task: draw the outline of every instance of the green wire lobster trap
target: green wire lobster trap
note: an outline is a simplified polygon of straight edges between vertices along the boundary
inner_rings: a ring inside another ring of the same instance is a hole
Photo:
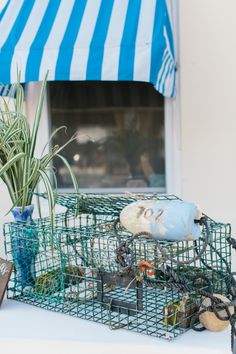
[[[36,219],[31,224],[16,222],[8,223],[4,225],[5,245],[7,258],[15,264],[8,288],[8,297],[12,299],[73,316],[109,325],[113,329],[122,328],[162,338],[171,339],[186,331],[191,326],[191,321],[199,309],[200,298],[204,293],[223,294],[232,300],[231,251],[228,241],[231,232],[229,224],[217,223],[205,215],[206,222],[202,225],[200,239],[193,241],[157,241],[141,233],[136,237],[121,225],[119,218],[121,210],[130,203],[139,200],[179,200],[174,196],[159,196],[154,194],[118,195],[84,195],[62,194],[57,196],[57,202],[67,208],[67,212],[56,215],[52,241],[52,232],[49,218]],[[122,264],[125,259],[130,263]]]

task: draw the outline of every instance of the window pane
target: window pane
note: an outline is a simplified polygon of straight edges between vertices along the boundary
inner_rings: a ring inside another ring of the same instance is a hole
[[[67,126],[67,135],[62,131],[55,137],[53,143],[62,143],[77,131],[79,137],[63,151],[63,155],[67,158],[78,178],[80,188],[128,188],[165,187],[165,163],[164,140],[164,100],[150,84],[127,82],[52,82],[49,87],[52,130],[63,125]],[[55,162],[55,167],[58,173],[58,188],[72,188],[71,182],[68,173],[58,158]]]

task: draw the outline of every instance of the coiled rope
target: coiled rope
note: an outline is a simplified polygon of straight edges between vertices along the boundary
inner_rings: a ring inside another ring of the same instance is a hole
[[[158,266],[158,270],[162,272],[169,280],[161,287],[170,288],[185,293],[193,292],[202,297],[202,298],[198,305],[200,309],[191,319],[190,327],[196,331],[202,331],[206,329],[200,323],[199,316],[205,312],[213,312],[218,319],[222,321],[229,321],[231,328],[231,349],[234,354],[236,354],[236,349],[234,349],[234,340],[236,335],[235,320],[235,315],[230,313],[230,307],[236,306],[236,282],[234,278],[235,273],[232,273],[226,261],[221,257],[223,261],[226,265],[228,276],[225,280],[226,286],[229,293],[233,301],[225,302],[214,296],[210,286],[210,291],[203,290],[196,286],[195,281],[200,278],[206,282],[210,282],[202,273],[192,279],[183,275],[176,274],[176,271],[166,264],[166,261],[170,261],[178,266],[189,265],[199,259],[207,268],[215,271],[213,268],[206,264],[202,257],[208,245],[220,256],[220,254],[210,243],[210,229],[206,217],[203,217],[199,220],[194,221],[205,227],[206,235],[204,239],[202,237],[203,244],[202,248],[198,251],[195,243],[196,254],[191,259],[180,261],[169,255],[167,249],[161,245],[159,241],[154,239],[157,247],[163,259],[163,263]],[[117,230],[118,219],[114,224],[114,231],[118,239],[119,245],[115,251],[116,255],[116,260],[123,272],[128,272],[140,279],[140,269],[134,264],[135,258],[130,246],[135,239],[141,236],[145,237],[153,238],[151,234],[147,232],[141,232],[134,235],[127,241],[122,241]],[[145,285],[151,287],[161,286],[154,281],[149,280],[143,276],[142,279]],[[227,242],[236,250],[236,241],[232,237],[227,238]],[[205,298],[209,298],[211,302],[210,306],[205,306],[203,302]],[[221,315],[223,310],[225,311],[226,315]],[[222,274],[219,270],[218,274]]]

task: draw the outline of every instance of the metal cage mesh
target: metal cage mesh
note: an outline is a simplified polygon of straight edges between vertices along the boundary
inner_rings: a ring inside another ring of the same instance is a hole
[[[200,259],[196,260],[189,265],[181,265],[177,262],[189,260],[197,255],[204,242],[206,230],[202,227],[202,235],[199,240],[175,242],[162,241],[161,245],[170,256],[170,260],[163,259],[155,241],[141,235],[129,244],[134,256],[134,268],[140,270],[140,278],[135,277],[131,272],[125,272],[116,261],[116,253],[120,240],[129,240],[133,236],[116,221],[121,209],[129,203],[140,198],[158,199],[165,198],[169,200],[177,198],[173,196],[141,195],[135,196],[114,196],[90,195],[79,196],[58,196],[58,202],[63,205],[69,207],[68,212],[56,216],[52,243],[52,233],[50,220],[46,218],[34,220],[34,223],[26,224],[13,222],[5,224],[4,230],[6,254],[9,260],[13,261],[15,265],[8,289],[8,297],[20,301],[47,309],[106,324],[113,328],[124,328],[149,335],[171,339],[186,331],[190,325],[190,319],[197,310],[198,296],[195,291],[184,293],[169,286],[169,277],[160,270],[161,265],[168,266],[178,274],[185,276],[189,284],[193,284],[200,289],[210,290],[215,293],[228,295],[227,281],[231,270],[231,249],[226,240],[230,235],[230,225],[215,222],[207,217],[211,235],[210,242]],[[78,208],[76,217],[73,208]]]

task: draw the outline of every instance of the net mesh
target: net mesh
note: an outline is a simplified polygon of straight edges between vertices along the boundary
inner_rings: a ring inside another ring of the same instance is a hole
[[[58,195],[57,202],[68,207],[68,212],[56,215],[53,233],[49,218],[36,219],[31,223],[12,222],[4,225],[5,249],[8,259],[14,263],[14,270],[9,283],[8,294],[9,298],[24,302],[47,309],[106,324],[113,328],[122,328],[162,338],[171,339],[186,331],[189,327],[191,318],[198,309],[198,296],[195,291],[184,293],[168,286],[170,279],[161,270],[162,265],[170,267],[178,274],[186,277],[187,281],[201,289],[215,293],[228,295],[228,279],[231,268],[231,254],[230,247],[226,240],[230,235],[230,225],[215,222],[207,217],[211,237],[209,243],[200,259],[196,259],[189,265],[178,265],[174,261],[185,261],[197,256],[204,243],[206,231],[203,226],[201,237],[196,241],[160,242],[169,256],[169,260],[163,259],[155,241],[142,235],[132,240],[129,246],[133,256],[133,268],[139,272],[139,278],[130,271],[125,272],[117,261],[116,251],[122,241],[131,240],[132,235],[119,224],[118,216],[124,206],[137,199],[167,199],[171,201],[178,198],[171,196],[159,196],[151,195],[114,196],[90,195],[86,196],[68,195]]]

